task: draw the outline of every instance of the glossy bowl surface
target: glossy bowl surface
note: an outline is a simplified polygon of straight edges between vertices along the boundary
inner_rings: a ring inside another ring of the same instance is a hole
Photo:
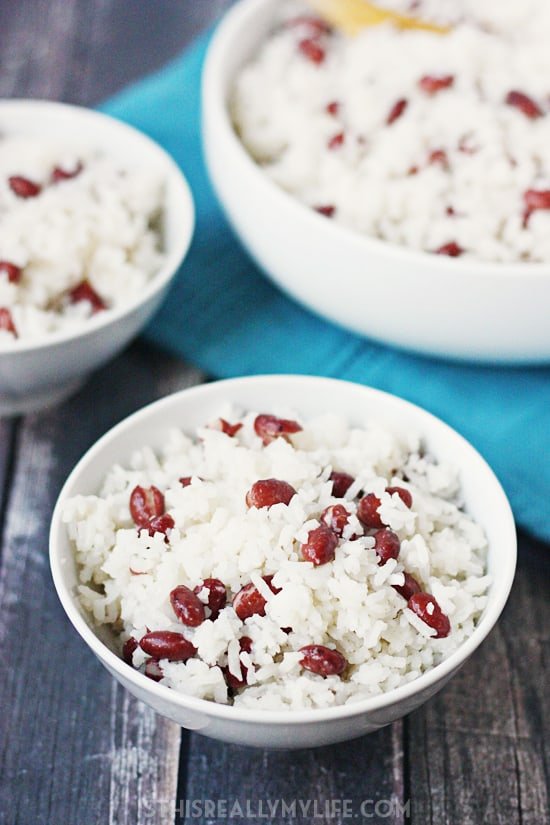
[[[542,363],[550,361],[550,324],[547,317],[550,304],[550,264],[532,263],[503,264],[471,261],[426,253],[365,236],[327,220],[278,187],[248,155],[233,128],[227,104],[234,77],[272,27],[278,0],[241,0],[225,15],[211,43],[203,74],[203,139],[210,176],[221,203],[235,231],[254,260],[279,287],[306,307],[352,331],[404,348],[441,357],[495,363]]]
[[[189,248],[194,226],[194,210],[192,198],[187,182],[173,160],[161,147],[135,129],[109,116],[84,108],[46,101],[24,100],[0,100],[0,127],[9,135],[62,136],[101,149],[125,165],[140,164],[159,171],[166,183],[162,229],[165,259],[161,267],[142,292],[125,305],[93,317],[78,331],[52,333],[37,342],[20,341],[15,347],[0,344],[0,415],[13,415],[34,411],[58,402],[76,390],[89,373],[117,354],[144,327],[161,303]]]
[[[98,441],[77,464],[61,491],[52,519],[50,539],[50,560],[55,586],[66,613],[80,636],[114,677],[132,693],[160,713],[188,729],[228,742],[275,748],[297,748],[323,745],[360,736],[387,724],[417,708],[442,688],[486,637],[497,620],[508,597],[516,566],[516,534],[510,507],[499,482],[483,459],[461,436],[431,414],[396,397],[369,388],[332,379],[297,376],[262,376],[221,381],[185,390],[146,407],[120,423]],[[228,400],[241,408],[268,411],[280,405],[295,408],[305,419],[322,411],[335,411],[358,423],[367,417],[384,422],[391,430],[419,432],[435,456],[452,461],[459,468],[467,510],[483,525],[489,540],[488,568],[493,578],[488,604],[472,636],[444,662],[407,685],[371,699],[330,709],[293,712],[253,711],[226,706],[183,695],[150,680],[124,663],[115,652],[112,635],[96,632],[76,597],[77,575],[73,553],[61,515],[65,500],[77,494],[95,494],[113,462],[125,463],[133,450],[146,444],[160,448],[168,428],[183,426],[189,431],[218,415],[221,405]]]

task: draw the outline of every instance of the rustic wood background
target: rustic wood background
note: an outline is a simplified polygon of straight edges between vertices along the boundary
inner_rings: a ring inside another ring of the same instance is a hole
[[[519,569],[513,593],[501,622],[483,647],[439,696],[406,719],[365,738],[325,749],[280,753],[229,746],[183,731],[136,701],[112,680],[68,625],[54,591],[46,558],[49,517],[62,482],[80,455],[109,427],[139,407],[171,391],[207,380],[190,366],[138,342],[106,371],[97,373],[76,398],[48,413],[0,423],[0,526],[2,549],[0,576],[0,705],[2,730],[0,820],[3,825],[163,825],[170,823],[222,821],[206,807],[206,800],[225,800],[229,810],[237,800],[251,821],[258,800],[317,801],[317,816],[275,816],[271,822],[346,822],[338,811],[338,800],[350,800],[355,821],[424,825],[549,825],[548,788],[550,753],[550,612],[549,607],[550,549],[521,535]],[[169,59],[229,3],[223,0],[0,0],[0,96],[50,98],[91,105]],[[199,817],[185,810],[185,800],[198,802]],[[399,805],[380,804],[375,814],[374,803],[394,798]],[[322,806],[335,800],[334,810]]]

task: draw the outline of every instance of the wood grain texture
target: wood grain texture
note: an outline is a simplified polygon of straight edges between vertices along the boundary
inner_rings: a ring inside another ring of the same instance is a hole
[[[69,626],[52,587],[47,560],[47,537],[50,514],[62,481],[81,454],[112,424],[154,398],[204,379],[200,374],[149,348],[137,346],[94,377],[77,397],[57,411],[22,421],[14,459],[16,422],[0,422],[0,526],[4,524],[0,595],[1,622],[0,651],[5,665],[0,687],[0,706],[3,710],[0,797],[0,823],[13,824],[132,823],[173,823],[181,733],[179,727],[156,715],[120,688],[87,651]],[[118,0],[20,0],[16,3],[0,3],[0,96],[41,97],[87,104],[98,100],[169,59],[219,10],[221,3],[201,4],[177,0],[122,2]]]
[[[216,820],[215,812],[208,810],[208,800],[220,801],[230,811],[235,807],[259,819],[260,812],[270,813],[269,822],[277,823],[310,821],[340,825],[351,818],[378,821],[374,814],[377,804],[383,808],[387,800],[389,815],[382,818],[390,825],[402,825],[405,821],[402,776],[402,722],[362,738],[330,747],[288,752],[257,750],[236,746],[223,745],[195,734],[190,736],[186,781],[184,791],[180,785],[177,810],[181,814],[188,813],[188,817],[181,816],[175,822],[186,822],[193,808],[202,814],[193,818],[194,822],[205,824]],[[239,815],[229,821],[239,821]]]
[[[488,639],[461,671],[437,697],[409,718],[409,755],[413,822],[437,825],[473,825],[484,822],[494,825],[548,825],[550,818],[548,782],[550,711],[548,699],[550,683],[550,663],[547,656],[550,624],[550,577],[548,549],[524,537],[521,542],[519,569],[510,600],[501,620]]]
[[[80,394],[58,410],[24,419],[21,428],[3,536],[4,553],[0,579],[0,656],[3,662],[3,677],[0,681],[0,707],[5,709],[3,731],[4,736],[0,814],[1,823],[86,823],[132,825],[173,822],[178,770],[180,727],[153,713],[118,686],[71,629],[54,592],[48,565],[47,530],[52,507],[65,477],[84,450],[110,426],[139,407],[178,388],[201,382],[202,375],[152,349],[137,347],[94,376]]]
[[[11,473],[17,425],[14,421],[0,419],[0,537],[10,487]]]
[[[88,105],[96,103],[136,78],[156,69],[173,57],[206,25],[217,17],[229,4],[227,0],[96,0],[1,0],[0,7],[0,96],[13,97],[38,97]]]

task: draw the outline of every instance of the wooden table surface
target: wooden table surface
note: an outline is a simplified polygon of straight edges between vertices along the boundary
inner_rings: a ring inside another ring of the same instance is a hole
[[[109,427],[141,406],[174,390],[207,380],[193,367],[137,342],[107,369],[96,374],[75,398],[48,413],[0,422],[0,531],[2,550],[0,576],[0,705],[2,721],[0,821],[3,825],[116,825],[261,821],[338,823],[348,821],[425,825],[549,825],[548,777],[550,758],[550,612],[549,608],[550,548],[520,535],[520,561],[514,589],[501,621],[486,643],[436,698],[401,722],[355,741],[317,750],[271,752],[226,745],[187,732],[155,714],[116,684],[72,630],[59,604],[50,577],[47,554],[49,518],[61,484],[78,458]],[[229,3],[221,0],[0,0],[0,97],[43,97],[91,105],[169,59]],[[273,816],[267,815],[267,801],[280,805]]]

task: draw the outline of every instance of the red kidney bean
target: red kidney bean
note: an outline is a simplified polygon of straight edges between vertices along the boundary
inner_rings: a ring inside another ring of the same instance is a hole
[[[333,471],[328,479],[333,482],[332,491],[333,496],[337,498],[343,498],[352,484],[354,483],[355,479],[350,475],[344,472]]]
[[[336,116],[340,113],[341,106],[340,102],[336,101],[331,101],[326,105],[325,109],[326,113],[332,116]]]
[[[234,597],[232,604],[237,616],[243,621],[253,615],[265,616],[265,611],[266,601],[262,594],[258,591],[254,584],[251,582],[241,588]],[[272,581],[273,575],[262,577],[274,594],[279,593],[280,589],[273,586]]]
[[[340,675],[345,669],[348,663],[344,656],[336,650],[331,649],[325,646],[312,644],[303,647],[298,651],[303,654],[303,658],[299,661],[302,667],[316,674],[326,677],[332,675]]]
[[[163,659],[167,659],[171,661],[186,661],[194,656],[197,652],[192,643],[179,633],[171,631],[153,631],[144,635],[138,644],[144,652],[157,660]]]
[[[375,550],[378,556],[379,564],[383,565],[390,559],[397,559],[400,549],[400,541],[395,532],[387,528],[378,529],[374,535],[375,541]]]
[[[329,24],[317,17],[306,15],[300,15],[289,20],[284,24],[288,28],[296,28],[301,26],[309,28],[312,35],[318,37],[324,34],[330,34],[332,30]]]
[[[131,666],[133,666],[133,655],[134,651],[138,648],[138,642],[134,637],[130,636],[124,644],[122,650],[122,656],[124,661]]]
[[[167,531],[173,529],[175,526],[175,522],[172,516],[168,514],[162,514],[151,519],[148,525],[148,531],[150,536],[153,537],[157,533],[163,533],[167,542],[168,540],[167,535]]]
[[[246,684],[246,677],[248,670],[241,663],[241,677],[239,678],[237,677],[230,671],[228,666],[221,668],[223,674],[228,687],[232,690],[237,690],[243,688]]]
[[[338,537],[327,525],[321,524],[320,526],[312,530],[308,534],[307,541],[301,545],[301,553],[304,560],[311,562],[316,566],[325,564],[333,560],[335,556],[335,552],[338,542]]]
[[[141,528],[147,528],[151,520],[156,517],[164,514],[165,510],[165,503],[164,496],[160,490],[154,486],[147,488],[142,487],[138,485],[133,490],[130,496],[129,505],[130,512],[133,520],[136,525]]]
[[[335,206],[331,205],[326,205],[324,206],[319,206],[315,207],[315,211],[324,216],[331,219],[334,215],[336,210]]]
[[[391,125],[402,116],[406,109],[408,105],[407,99],[400,99],[394,104],[389,113],[386,120],[386,125]]]
[[[79,162],[74,168],[75,169],[68,170],[58,166],[54,167],[51,174],[51,182],[55,184],[67,180],[72,179],[76,177],[81,173],[83,169],[83,165]]]
[[[179,482],[183,488],[191,485],[193,477],[195,476],[186,476],[188,477],[183,477],[179,478]],[[195,477],[197,478],[201,481],[204,481],[204,479],[200,477]]]
[[[403,585],[392,585],[393,587],[407,602],[414,594],[422,592],[422,587],[413,576],[408,573],[404,573],[404,581]]]
[[[550,189],[528,189],[523,198],[526,208],[532,212],[536,209],[550,209]]]
[[[224,419],[220,417],[212,426],[213,429],[219,430],[230,437],[234,437],[239,430],[243,427],[242,423],[231,424]]]
[[[526,226],[531,215],[534,211],[541,210],[550,210],[550,190],[535,190],[531,189],[526,191],[524,194],[525,213],[524,211],[524,226]]]
[[[345,528],[348,523],[350,514],[343,505],[337,504],[328,507],[324,510],[320,518],[321,522],[329,528],[336,536],[341,537]]]
[[[198,595],[204,587],[208,592],[207,605],[211,612],[210,619],[215,620],[222,608],[226,606],[227,596],[226,588],[222,581],[216,578],[206,578],[203,582],[195,587],[193,592]]]
[[[41,193],[41,186],[22,176],[11,176],[8,180],[12,192],[18,197],[24,199],[35,197]]]
[[[406,506],[410,509],[412,506],[413,500],[412,495],[409,490],[398,486],[386,487],[386,492],[391,495],[397,493],[400,498]]]
[[[432,165],[437,164],[441,165],[445,170],[449,170],[449,161],[448,156],[446,151],[442,149],[438,149],[430,151],[428,158],[428,163]]]
[[[425,92],[432,95],[442,90],[452,87],[454,83],[454,75],[445,75],[439,76],[425,75],[420,79],[419,84],[420,88]]]
[[[247,618],[253,615],[257,615],[264,616],[266,601],[265,599],[252,582],[250,582],[242,588],[235,596],[232,603],[235,611],[239,618],[244,621]]]
[[[512,90],[507,94],[506,99],[507,104],[516,108],[530,119],[536,119],[542,117],[544,114],[538,104],[525,94],[516,90]]]
[[[431,628],[437,631],[435,638],[443,638],[449,635],[451,628],[449,618],[443,612],[436,599],[430,594],[423,592],[415,593],[409,598],[407,606],[423,621]]]
[[[248,671],[248,668],[241,663],[241,678],[236,677],[233,673],[231,673],[228,667],[222,668],[226,682],[230,688],[234,690],[242,688],[246,685],[246,679]],[[249,637],[243,636],[239,641],[240,651],[250,653],[252,648],[252,641]]]
[[[345,140],[345,132],[341,132],[336,134],[329,140],[327,145],[330,150],[334,150],[340,148],[344,144]]]
[[[444,255],[455,258],[461,256],[465,250],[456,242],[452,241],[443,245],[436,250],[435,249],[435,253],[440,255]]]
[[[163,672],[157,660],[151,658],[146,661],[145,666],[145,675],[149,678],[154,681],[159,682],[164,676]]]
[[[249,508],[259,508],[270,507],[276,504],[281,503],[288,505],[297,491],[287,482],[275,479],[266,479],[255,482],[246,495],[246,503]]]
[[[288,439],[289,435],[302,431],[301,425],[297,422],[293,420],[276,418],[276,416],[265,414],[261,414],[256,417],[254,424],[254,429],[256,433],[262,440],[265,446],[280,436]]]
[[[321,64],[324,62],[326,55],[325,49],[320,45],[316,39],[312,38],[305,38],[300,41],[298,45],[299,50],[302,55],[311,62],[317,65]]]
[[[17,338],[18,336],[18,332],[16,327],[14,323],[12,315],[9,309],[0,307],[0,329],[10,333]]]
[[[69,291],[68,295],[71,303],[75,304],[81,302],[86,302],[90,304],[93,314],[103,311],[107,309],[107,305],[101,297],[87,280],[84,280]]]
[[[0,261],[0,274],[5,273],[7,277],[8,282],[13,283],[17,283],[21,280],[22,272],[22,268],[17,266],[11,262],[5,261]]]
[[[231,424],[224,419],[220,419],[222,432],[230,437],[233,437],[242,429],[243,425],[241,422],[235,424]]]
[[[379,498],[374,493],[368,493],[359,500],[357,511],[357,515],[360,521],[369,529],[381,528],[384,526],[378,510],[381,503]]]
[[[197,627],[205,621],[206,615],[204,605],[193,590],[183,585],[179,585],[170,592],[170,601],[175,614],[180,621],[187,626],[192,627]]]

